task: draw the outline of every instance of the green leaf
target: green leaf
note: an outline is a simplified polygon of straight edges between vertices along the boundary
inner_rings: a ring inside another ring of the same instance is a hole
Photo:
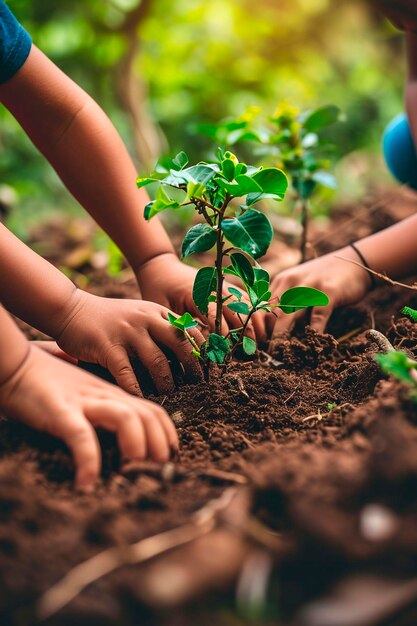
[[[238,163],[235,167],[235,176],[239,176],[245,174],[246,174],[248,169],[246,164],[244,163]]]
[[[262,296],[265,296],[268,292],[269,294],[269,281],[263,280],[262,279],[254,282],[252,288],[258,297],[259,300],[265,300],[268,299]]]
[[[192,317],[190,313],[186,312],[180,317],[176,317],[168,311],[168,320],[171,325],[183,331],[194,327],[198,326],[198,322]]]
[[[239,314],[245,315],[249,315],[250,310],[248,304],[245,302],[232,302],[227,305],[227,307],[231,310]]]
[[[146,220],[148,220],[158,213],[167,209],[175,209],[181,206],[177,201],[170,198],[164,188],[161,185],[158,189],[155,200],[149,203],[145,207],[144,212],[144,216]]]
[[[256,342],[252,339],[246,336],[244,336],[242,341],[242,345],[244,352],[248,355],[253,355],[256,351],[257,347]]]
[[[185,257],[193,253],[206,251],[211,249],[216,242],[217,238],[217,233],[208,224],[200,223],[191,228],[187,233],[183,241],[181,255]]]
[[[235,174],[235,165],[232,159],[226,159],[222,162],[221,166],[223,175],[225,176],[228,181],[233,181]]]
[[[187,187],[187,192],[186,201],[190,201],[193,198],[202,198],[205,192],[205,187],[202,183],[188,182]]]
[[[254,271],[252,266],[248,259],[244,255],[240,253],[232,253],[230,257],[232,265],[224,269],[224,273],[234,275],[240,278],[245,285],[252,285],[254,281]]]
[[[207,315],[208,311],[209,297],[213,291],[215,291],[217,287],[217,276],[215,268],[207,267],[199,269],[195,278],[193,289],[193,299],[195,304],[203,315]]]
[[[141,178],[137,178],[136,183],[137,187],[140,188],[156,182],[160,182],[160,179],[149,177],[143,177]]]
[[[173,165],[177,166],[179,170],[181,170],[188,164],[189,160],[187,155],[183,150],[176,155],[172,161]]]
[[[205,350],[205,353],[208,359],[218,364],[224,363],[226,357],[230,351],[231,345],[230,340],[220,335],[214,333],[210,333]]]
[[[218,173],[219,169],[217,165],[211,164],[202,164],[193,166],[179,171],[172,169],[167,177],[163,178],[161,182],[174,187],[187,186],[189,182],[198,183],[205,185]]]
[[[201,183],[205,185],[217,174],[219,170],[218,166],[211,164],[200,164],[186,169],[181,171],[181,174],[186,177],[189,182]]]
[[[254,267],[253,270],[254,271],[255,281],[258,281],[263,280],[268,282],[269,285],[270,281],[270,276],[268,272],[262,268],[260,267]]]
[[[235,182],[227,182],[219,178],[215,180],[219,186],[232,196],[235,197],[244,196],[252,192],[261,192],[261,188],[254,179],[249,176],[245,175],[240,175],[236,177]]]
[[[268,217],[262,213],[252,209],[237,218],[225,219],[221,222],[221,228],[227,239],[234,247],[239,248],[253,257],[258,258],[265,254],[271,242],[273,235],[273,231],[271,223]]]
[[[376,354],[375,358],[382,370],[386,373],[393,375],[400,380],[406,382],[415,386],[416,384],[409,373],[411,369],[417,369],[417,363],[408,357],[404,352],[398,351],[391,351],[385,354]]]
[[[406,316],[410,318],[412,321],[417,323],[417,310],[411,308],[407,306],[405,306],[402,310],[401,312]]]
[[[270,194],[278,197],[282,200],[284,197],[288,187],[288,180],[284,172],[276,168],[263,168],[254,174],[252,178],[260,187],[263,194]]]
[[[233,287],[229,287],[228,290],[232,295],[235,295],[238,300],[242,300],[241,299],[243,296],[242,292],[237,289]]]
[[[321,291],[310,287],[296,287],[288,290],[283,293],[280,299],[279,306],[283,312],[288,314],[293,313],[304,308],[318,306],[327,306],[329,302],[327,295]]]
[[[321,107],[310,113],[304,121],[303,125],[304,129],[310,132],[316,132],[327,126],[336,122],[341,119],[341,113],[339,107],[332,105]]]

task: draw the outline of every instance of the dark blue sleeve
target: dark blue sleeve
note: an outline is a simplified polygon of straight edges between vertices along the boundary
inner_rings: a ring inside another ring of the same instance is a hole
[[[32,44],[30,36],[19,23],[14,16],[3,0],[0,0],[0,83],[4,83],[14,75],[19,70],[26,60],[29,54]]]

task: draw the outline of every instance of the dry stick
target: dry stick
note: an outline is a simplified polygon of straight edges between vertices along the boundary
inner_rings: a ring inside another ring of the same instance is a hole
[[[221,481],[234,483],[243,485],[248,483],[248,479],[244,475],[233,472],[229,472],[212,468],[214,469],[200,470],[202,471],[197,472],[196,476],[211,478],[217,479]]]
[[[175,548],[191,542],[196,539],[212,531],[216,524],[216,515],[228,506],[237,493],[236,488],[229,488],[222,493],[220,497],[212,500],[193,515],[193,522],[185,524],[179,527],[141,540],[134,544],[123,548],[116,547],[103,551],[71,569],[62,579],[43,594],[37,603],[37,613],[39,621],[44,621],[55,614],[80,594],[87,586],[124,565],[142,563]]]
[[[394,286],[398,286],[412,290],[417,290],[417,283],[413,283],[412,285],[408,285],[394,280],[385,275],[366,267],[362,264],[352,259],[350,259],[341,256],[335,255],[335,258],[349,262],[360,267],[365,271],[372,274],[377,277]]]
[[[380,352],[385,353],[395,351],[394,347],[384,334],[374,329],[371,329],[366,332],[366,336],[369,340],[374,342],[378,347]]]

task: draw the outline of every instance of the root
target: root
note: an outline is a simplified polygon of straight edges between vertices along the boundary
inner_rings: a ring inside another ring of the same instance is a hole
[[[395,351],[394,347],[384,334],[374,329],[371,329],[366,332],[367,339],[376,344],[379,352],[384,353]]]

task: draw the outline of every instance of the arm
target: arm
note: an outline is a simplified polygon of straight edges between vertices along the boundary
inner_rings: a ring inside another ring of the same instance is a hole
[[[157,255],[166,253],[175,254],[172,245],[159,220],[154,218],[151,223],[145,222],[142,210],[148,199],[145,191],[136,189],[136,169],[118,133],[99,105],[44,55],[37,47],[33,46],[28,58],[16,75],[0,87],[0,99],[22,126],[33,142],[53,166],[69,190],[120,247],[135,271],[144,263]]]
[[[71,193],[111,237],[124,253],[135,273],[144,298],[156,302],[181,314],[187,310],[200,317],[192,299],[192,291],[196,270],[180,262],[164,229],[156,216],[148,223],[143,216],[143,209],[149,199],[145,191],[136,187],[136,169],[118,133],[99,105],[45,56],[40,50],[33,46],[26,62],[13,78],[0,87],[0,99],[16,118],[34,143],[50,162]],[[237,316],[225,307],[224,314],[230,327],[240,325]],[[224,333],[228,327],[224,321]]]
[[[136,355],[147,369],[158,390],[165,393],[173,389],[174,383],[169,362],[161,346],[167,346],[183,364],[192,381],[201,378],[201,371],[186,339],[179,337],[168,321],[168,309],[157,304],[135,300],[122,300],[99,297],[75,288],[72,282],[54,267],[31,250],[0,224],[0,299],[9,311],[54,338],[62,349],[72,357],[99,364],[109,369],[121,387],[139,396],[141,391],[129,359],[129,355]],[[190,330],[199,345],[204,339],[196,329]]]
[[[46,353],[28,342],[4,309],[0,305],[0,407],[2,414],[22,422],[31,427],[48,433],[63,440],[72,452],[76,469],[76,486],[83,490],[92,490],[100,472],[100,448],[93,426],[99,426],[116,433],[122,458],[144,458],[149,457],[161,462],[169,460],[172,451],[178,448],[178,440],[173,424],[163,409],[156,404],[130,396],[120,389],[93,376]]]

